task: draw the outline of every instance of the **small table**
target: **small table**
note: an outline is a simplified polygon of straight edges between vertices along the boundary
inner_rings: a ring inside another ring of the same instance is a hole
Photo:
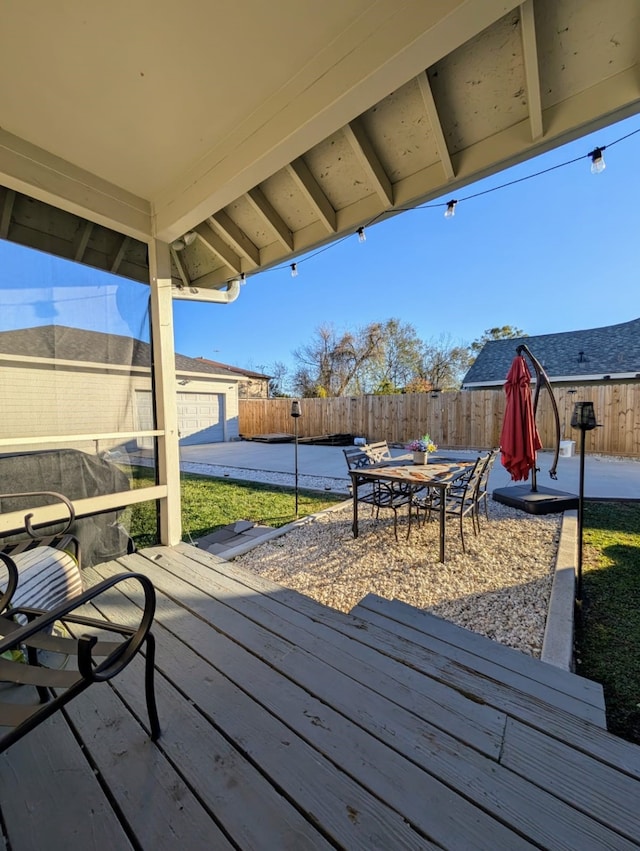
[[[348,471],[352,484],[353,508],[353,518],[352,529],[354,538],[358,538],[358,487],[362,484],[378,481],[415,485],[416,489],[420,487],[437,488],[441,493],[439,516],[440,520],[439,537],[439,562],[445,563],[446,493],[452,484],[465,470],[474,465],[474,461],[449,461],[443,462],[433,461],[423,465],[415,465],[408,459],[395,459]]]

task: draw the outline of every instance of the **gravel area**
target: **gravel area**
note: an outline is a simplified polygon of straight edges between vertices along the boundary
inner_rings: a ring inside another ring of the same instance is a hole
[[[362,505],[359,515],[359,537],[354,540],[351,530],[351,503],[315,515],[280,537],[270,540],[236,559],[239,564],[286,587],[292,588],[338,610],[349,612],[367,593],[398,599],[539,658],[541,652],[561,523],[560,514],[536,518],[489,500],[489,521],[483,516],[480,536],[474,537],[470,518],[464,519],[467,554],[462,553],[457,517],[451,519],[447,528],[447,563],[438,562],[438,523],[413,524],[408,541],[406,516],[399,515],[397,543],[393,534],[393,513],[382,511],[378,520],[371,516],[369,506]]]
[[[541,654],[562,515],[532,516],[488,499],[489,520],[482,514],[480,537],[474,537],[469,517],[464,520],[467,554],[462,553],[457,517],[448,521],[445,565],[438,562],[438,522],[417,526],[414,522],[408,541],[406,515],[399,515],[397,543],[393,533],[393,513],[383,510],[376,521],[365,504],[359,510],[359,538],[354,540],[351,530],[352,510],[350,501],[299,523],[293,530],[256,547],[234,561],[262,576],[347,613],[369,592],[391,599],[396,598],[538,658]],[[185,462],[180,464],[183,471],[291,486],[292,474]],[[348,479],[299,476],[299,487],[348,494]]]

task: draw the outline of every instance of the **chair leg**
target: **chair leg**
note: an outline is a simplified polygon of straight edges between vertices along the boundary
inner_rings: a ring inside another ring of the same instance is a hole
[[[466,554],[465,541],[464,543],[463,521],[463,516],[461,511],[460,516],[460,534],[463,551],[464,554]]]
[[[154,683],[155,665],[155,638],[152,633],[148,633],[145,641],[146,647],[145,672],[145,692],[147,709],[150,725],[150,737],[152,741],[156,741],[160,736],[160,726],[157,708]]]

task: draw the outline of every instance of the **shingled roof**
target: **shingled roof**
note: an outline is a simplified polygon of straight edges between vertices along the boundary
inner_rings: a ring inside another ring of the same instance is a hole
[[[50,325],[0,332],[0,353],[19,356],[116,365],[116,364],[150,368],[151,362],[151,345],[135,338],[62,326]],[[229,378],[237,378],[236,371],[207,363],[199,358],[192,358],[176,353],[175,357],[176,371],[181,372],[196,372],[212,375],[223,375]]]
[[[487,342],[462,381],[463,388],[490,386],[504,383],[518,345],[523,343],[541,363],[551,381],[600,381],[604,379],[640,378],[640,318],[628,322],[599,328],[501,340]]]

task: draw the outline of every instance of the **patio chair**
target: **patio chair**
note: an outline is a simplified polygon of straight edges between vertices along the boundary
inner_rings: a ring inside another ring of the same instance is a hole
[[[375,463],[383,461],[390,461],[392,458],[387,441],[381,441],[363,445],[362,449],[372,460]]]
[[[429,493],[426,498],[417,497],[412,500],[412,507],[416,507],[416,512],[424,511],[423,525],[429,517],[432,511],[439,511],[441,507],[441,499],[445,499],[445,513],[460,517],[460,533],[463,552],[466,553],[463,522],[464,516],[471,515],[474,535],[478,535],[480,530],[476,526],[477,521],[476,512],[476,503],[479,483],[483,465],[483,458],[478,458],[475,462],[456,483],[455,482],[444,496],[439,492]]]
[[[401,485],[379,481],[375,481],[358,486],[358,501],[371,505],[373,514],[378,518],[380,508],[391,509],[394,515],[394,536],[397,541],[397,511],[404,506],[410,507],[415,488],[409,485]],[[353,448],[343,449],[347,464],[350,470],[360,469],[365,467],[372,466],[376,463],[371,455],[359,448]]]
[[[493,448],[484,459],[482,468],[478,483],[478,488],[476,498],[476,517],[479,529],[480,502],[484,502],[485,515],[489,520],[488,507],[488,482],[491,471],[499,452],[499,448]]]
[[[55,543],[69,544],[66,533],[37,540],[30,524],[32,514],[25,517],[25,528],[32,537],[30,542],[11,545],[0,550],[0,621],[0,681],[4,684],[0,697],[9,699],[0,701],[0,727],[8,728],[0,737],[0,753],[91,685],[109,680],[125,668],[141,648],[145,649],[145,692],[152,741],[160,735],[154,688],[155,640],[150,630],[155,611],[155,591],[149,579],[143,575],[127,572],[105,580],[83,591],[69,567],[70,561],[79,577],[79,567],[69,553],[56,548]],[[127,626],[110,622],[97,615],[91,604],[103,594],[120,583],[135,580],[142,588],[144,600],[138,626]],[[11,686],[36,687],[21,689],[15,701]],[[79,592],[70,596],[69,589]]]
[[[61,502],[69,513],[61,528],[53,534],[39,534],[32,524],[33,513],[29,512],[23,517],[24,532],[12,536],[6,543],[0,543],[0,552],[12,558],[18,570],[19,576],[18,586],[11,598],[12,606],[27,606],[44,609],[50,609],[82,592],[81,551],[79,540],[68,531],[75,519],[73,504],[62,494],[51,491],[34,491],[25,493],[0,494],[0,502],[10,500],[12,505],[26,499],[32,507],[35,502]]]

